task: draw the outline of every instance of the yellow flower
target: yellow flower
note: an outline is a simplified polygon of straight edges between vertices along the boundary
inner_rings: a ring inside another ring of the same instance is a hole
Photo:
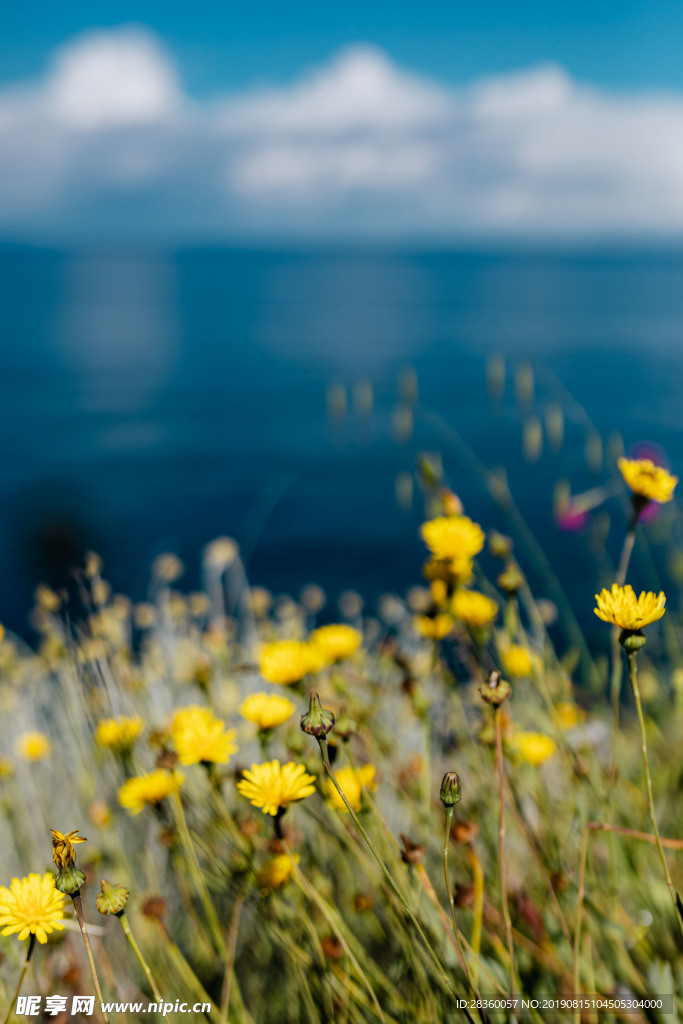
[[[74,845],[86,842],[86,838],[78,835],[78,829],[74,830],[67,834],[64,834],[57,830],[52,829],[53,861],[57,866],[59,871],[66,871],[75,863],[76,857]]]
[[[660,619],[664,615],[666,598],[662,591],[657,595],[651,592],[642,592],[637,599],[630,584],[622,587],[615,583],[610,590],[604,589],[599,595],[595,595],[597,607],[594,611],[599,618],[629,632],[635,632]]]
[[[509,740],[510,745],[518,754],[522,760],[534,766],[539,766],[555,753],[557,745],[553,738],[544,734],[533,732],[519,732],[511,736]]]
[[[451,616],[443,612],[432,617],[425,615],[414,616],[413,623],[416,630],[421,636],[436,639],[441,639],[448,635],[453,627],[453,620]]]
[[[256,725],[260,731],[268,731],[276,728],[288,720],[296,709],[295,704],[287,698],[262,692],[250,696],[244,700],[239,710],[241,715],[248,721]]]
[[[177,792],[184,778],[183,774],[179,772],[172,772],[159,768],[141,776],[134,777],[125,782],[118,790],[118,796],[119,804],[133,815],[138,814],[148,805],[157,804]]]
[[[520,645],[512,645],[502,654],[502,661],[505,674],[511,677],[518,678],[526,677],[530,676],[533,668],[533,661],[531,656],[527,649]]]
[[[23,878],[13,878],[9,888],[0,886],[0,925],[3,937],[16,933],[19,940],[25,939],[33,933],[41,944],[46,944],[48,934],[55,930],[63,930],[62,920],[64,895],[55,888],[55,877],[50,871],[42,875],[35,872]]]
[[[362,634],[351,626],[344,624],[332,624],[317,628],[310,636],[310,642],[316,652],[320,652],[324,662],[330,664],[341,659],[348,658],[357,651],[362,642]]]
[[[126,753],[131,750],[136,739],[144,728],[144,721],[138,716],[120,716],[116,718],[103,719],[98,723],[95,735],[96,742],[100,745],[117,753]]]
[[[32,762],[44,760],[51,754],[51,745],[50,741],[46,735],[38,731],[29,731],[21,734],[18,738],[15,745],[15,750],[18,756],[24,760]]]
[[[194,705],[176,710],[172,723],[171,732],[175,748],[181,764],[186,765],[201,763],[210,763],[225,764],[238,748],[234,742],[235,730],[226,731],[224,722],[215,716],[210,708]]]
[[[345,766],[339,769],[335,774],[340,787],[354,811],[358,812],[361,807],[361,793],[364,788],[372,790],[377,789],[374,780],[375,768],[371,763],[355,769],[349,766]],[[347,808],[332,782],[328,779],[325,786],[332,807],[348,813]]]
[[[277,759],[260,765],[254,763],[250,770],[245,770],[242,779],[237,784],[238,791],[249,800],[253,806],[260,808],[264,813],[273,816],[293,802],[299,801],[312,794],[315,790],[314,784],[316,778],[306,773],[305,765],[289,762],[282,766]]]
[[[460,590],[455,593],[452,603],[452,609],[455,616],[471,626],[476,627],[484,627],[494,620],[498,611],[498,604],[487,596],[479,592],[464,590]]]
[[[284,885],[290,878],[294,872],[294,867],[290,858],[287,854],[279,854],[274,856],[267,861],[262,869],[257,875],[257,880],[260,886],[266,888],[277,889]],[[294,854],[292,858],[297,865],[300,859],[299,855]]]
[[[481,527],[466,516],[441,516],[424,523],[420,531],[424,542],[437,559],[454,560],[458,563],[466,563],[482,550],[486,536]]]
[[[569,730],[574,728],[582,722],[585,717],[585,713],[572,702],[560,702],[555,706],[554,717],[555,721],[558,727],[563,730]]]
[[[678,478],[672,475],[663,467],[655,465],[650,459],[632,460],[623,457],[618,460],[618,467],[627,486],[636,494],[647,500],[651,500],[660,503],[665,503],[672,500],[674,490],[678,482]]]
[[[307,643],[294,640],[284,640],[265,644],[261,647],[259,660],[260,674],[269,682],[282,685],[290,685],[299,681],[313,668],[313,660],[311,648]]]

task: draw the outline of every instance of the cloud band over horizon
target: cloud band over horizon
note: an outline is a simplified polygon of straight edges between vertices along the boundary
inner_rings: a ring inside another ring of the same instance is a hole
[[[185,92],[171,57],[157,37],[142,27],[124,27],[81,35],[56,52],[43,79],[0,88],[0,238],[127,236],[213,239],[256,236],[391,238],[537,237],[582,238],[683,234],[683,94],[614,94],[573,81],[560,66],[549,64],[478,80],[464,88],[450,88],[396,65],[385,52],[367,45],[353,45],[288,85],[253,88],[199,102]]]

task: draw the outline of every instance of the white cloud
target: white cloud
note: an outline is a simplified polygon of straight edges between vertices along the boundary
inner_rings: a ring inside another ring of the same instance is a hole
[[[152,33],[138,27],[89,33],[57,51],[43,80],[0,89],[0,232],[13,234],[68,231],[206,234],[313,232],[332,235],[505,233],[574,235],[683,230],[683,95],[614,95],[574,82],[561,67],[546,65],[478,81],[463,89],[450,89],[397,66],[382,51],[366,46],[351,47],[289,85],[253,89],[199,103],[185,95],[172,60]]]

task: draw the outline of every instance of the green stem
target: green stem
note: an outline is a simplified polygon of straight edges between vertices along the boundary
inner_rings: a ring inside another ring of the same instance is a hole
[[[173,804],[182,842],[184,847],[189,869],[192,876],[197,894],[201,902],[217,952],[224,959],[226,955],[226,949],[216,912],[204,880],[194,847],[179,793],[177,791],[173,796]]]
[[[611,698],[613,722],[611,767],[609,779],[608,804],[611,804],[611,798],[616,778],[617,750],[619,731],[620,705],[620,697],[622,678],[622,665],[619,641],[619,630],[617,626],[612,629],[611,646],[611,659],[612,663],[611,682]],[[624,541],[615,582],[620,586],[624,585],[635,541],[636,529],[641,509],[635,508]]]
[[[656,819],[652,783],[649,762],[645,721],[637,679],[636,652],[628,652],[629,675],[635,699],[641,735],[641,743],[647,790],[649,812],[658,852],[666,880],[677,921],[683,935],[683,920],[679,909],[677,897],[669,871]]]
[[[343,935],[337,926],[324,901],[315,888],[308,880],[299,867],[286,840],[282,839],[282,844],[291,864],[297,882],[304,893],[312,900],[332,929],[366,989],[375,1008],[380,1021],[384,1021],[384,1016],[379,1002],[372,986],[361,966],[349,947]]]
[[[582,833],[580,852],[577,903],[573,957],[573,991],[578,996],[580,992],[580,980],[579,975],[581,930],[583,907],[585,891],[585,876],[590,823],[587,823]],[[581,1010],[576,1010],[574,1016],[574,1024],[581,1024]]]
[[[20,974],[16,989],[12,998],[9,1003],[7,1014],[4,1019],[3,1024],[8,1024],[20,993],[31,959],[35,944],[35,934],[31,933],[29,941],[25,961]]]
[[[125,936],[140,964],[150,986],[156,1002],[160,1004],[163,1000],[149,967],[132,933],[125,911],[122,911],[117,915],[121,923]]]
[[[338,783],[331,766],[328,753],[327,739],[323,737],[318,739],[323,767],[375,859],[401,903],[423,942],[449,993],[454,1000],[458,998],[453,988],[451,981],[400,888],[379,854],[372,840],[366,831]]]
[[[496,767],[498,782],[499,810],[499,864],[502,911],[505,926],[510,964],[510,995],[514,998],[515,988],[515,971],[514,948],[511,919],[509,910],[505,845],[506,830],[505,823],[505,785],[502,742],[502,729],[500,709],[497,705],[494,709],[495,733]]]
[[[450,833],[453,816],[453,807],[448,805],[445,809],[445,831],[443,857],[444,877],[450,908],[454,935],[458,956],[466,978],[474,997],[481,1005],[483,1001],[470,973],[462,947],[460,934],[457,923],[454,897],[450,881],[448,865],[448,860]],[[484,1024],[488,1024],[488,1017],[480,1005],[479,1014]]]
[[[100,1005],[102,1016],[106,1023],[109,1024],[109,1018],[107,1013],[103,1008],[103,997],[97,973],[96,968],[86,924],[83,913],[80,892],[71,895],[72,900],[84,943],[94,984],[96,995]]]

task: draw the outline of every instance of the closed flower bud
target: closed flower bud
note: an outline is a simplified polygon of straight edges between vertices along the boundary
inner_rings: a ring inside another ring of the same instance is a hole
[[[462,793],[460,780],[458,775],[455,771],[445,772],[440,789],[440,798],[445,807],[449,808],[455,806],[461,799]]]
[[[514,595],[523,587],[525,580],[519,568],[514,562],[510,562],[499,576],[497,582],[499,587],[510,596]]]
[[[124,911],[129,899],[129,890],[122,885],[109,883],[106,879],[102,879],[100,883],[101,890],[96,899],[96,905],[98,912],[104,915],[120,915]]]
[[[479,690],[480,695],[484,701],[495,706],[499,706],[510,696],[511,690],[510,684],[507,681],[503,680],[499,671],[494,670],[490,674],[488,680],[480,685]]]
[[[73,864],[59,871],[55,881],[55,888],[67,895],[74,896],[78,894],[85,883],[85,873],[82,869],[76,868]]]
[[[509,558],[512,551],[512,540],[509,538],[495,531],[491,531],[489,535],[489,550],[492,556],[504,561]]]
[[[317,693],[313,692],[310,696],[309,701],[309,710],[301,718],[300,723],[302,731],[319,739],[323,738],[333,729],[335,722],[335,715],[328,709],[322,708]]]

